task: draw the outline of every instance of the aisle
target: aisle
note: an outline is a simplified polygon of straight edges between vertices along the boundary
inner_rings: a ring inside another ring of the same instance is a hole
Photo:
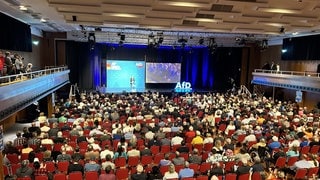
[[[13,141],[16,137],[16,133],[17,131],[21,131],[22,133],[23,128],[26,127],[30,127],[31,125],[31,123],[16,123],[5,132],[4,133],[4,144],[8,141]]]

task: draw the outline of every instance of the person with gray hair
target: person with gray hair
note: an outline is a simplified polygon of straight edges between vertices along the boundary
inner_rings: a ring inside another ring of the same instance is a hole
[[[180,179],[185,178],[191,178],[193,177],[195,173],[194,170],[189,168],[189,162],[187,161],[185,161],[184,166],[184,168],[179,171],[179,177]]]
[[[30,177],[32,180],[33,178],[34,171],[33,168],[29,167],[29,161],[27,160],[23,160],[21,163],[21,167],[16,170],[16,174],[17,178],[28,177]]]

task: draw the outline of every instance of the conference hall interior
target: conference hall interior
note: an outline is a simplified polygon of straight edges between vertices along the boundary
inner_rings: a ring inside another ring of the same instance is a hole
[[[320,94],[320,2],[316,0],[137,0],[79,0],[75,1],[57,0],[2,0],[0,4],[0,115],[0,179],[35,180],[81,180],[85,179],[114,180],[156,179],[193,180],[266,180],[319,179]]]

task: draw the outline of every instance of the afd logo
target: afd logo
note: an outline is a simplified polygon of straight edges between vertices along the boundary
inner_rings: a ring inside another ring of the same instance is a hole
[[[183,81],[182,83],[178,82],[175,87],[175,92],[192,92],[192,89],[191,84],[192,83]]]

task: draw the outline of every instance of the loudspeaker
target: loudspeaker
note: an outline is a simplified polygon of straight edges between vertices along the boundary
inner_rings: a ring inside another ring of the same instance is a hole
[[[318,64],[317,69],[317,73],[320,73],[320,64]]]
[[[77,21],[77,16],[74,16],[73,14],[72,19],[74,22]]]

